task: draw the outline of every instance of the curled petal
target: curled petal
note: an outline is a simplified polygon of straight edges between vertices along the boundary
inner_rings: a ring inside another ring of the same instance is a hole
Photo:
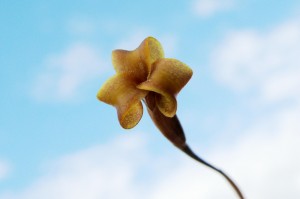
[[[157,106],[160,111],[161,112],[167,117],[172,117],[176,114],[177,108],[177,101],[174,95],[170,95],[168,94],[162,95],[156,95],[155,99],[156,101]]]
[[[151,91],[160,94],[156,96],[156,103],[159,109],[165,116],[169,117],[173,117],[176,113],[177,105],[175,97],[179,92],[186,84],[192,76],[192,70],[185,64],[175,59],[162,58],[158,60],[153,64],[153,68],[148,80],[136,86],[140,89]]]
[[[115,69],[117,73],[122,73],[126,74],[135,81],[139,83],[146,80],[151,70],[151,66],[154,62],[160,58],[163,58],[164,54],[161,44],[153,37],[148,37],[142,42],[138,48],[132,51],[120,50],[114,50],[112,53],[112,61]]]
[[[97,97],[99,100],[111,105],[115,106],[117,110],[119,122],[123,128],[128,129],[133,128],[139,122],[141,118],[143,113],[143,109],[141,101],[142,97],[143,98],[147,95],[147,91],[140,90],[136,88],[136,85],[130,78],[123,74],[117,74],[108,80],[102,87],[98,92]]]

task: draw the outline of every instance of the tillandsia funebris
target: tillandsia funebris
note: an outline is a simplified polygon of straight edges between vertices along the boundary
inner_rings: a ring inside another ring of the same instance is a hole
[[[139,47],[132,51],[122,50],[114,50],[112,53],[112,61],[116,74],[107,81],[98,92],[97,97],[100,101],[104,102],[113,106],[117,109],[118,119],[121,126],[126,129],[130,129],[137,125],[141,118],[143,113],[142,100],[146,106],[149,114],[154,123],[164,136],[176,146],[190,157],[214,170],[223,176],[230,184],[236,192],[240,199],[245,199],[240,190],[227,174],[203,160],[192,151],[187,144],[183,129],[176,114],[177,106],[176,96],[191,78],[193,73],[190,67],[178,60],[164,57],[164,51],[159,41],[152,37],[148,37],[141,43]]]

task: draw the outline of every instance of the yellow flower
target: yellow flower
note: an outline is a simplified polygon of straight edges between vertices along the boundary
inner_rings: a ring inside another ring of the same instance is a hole
[[[142,42],[138,48],[132,51],[120,50],[116,50],[112,52],[112,61],[116,74],[105,83],[98,93],[97,96],[99,100],[111,105],[117,109],[118,117],[121,126],[126,129],[133,128],[141,119],[143,112],[141,100],[153,101],[160,112],[166,117],[172,118],[176,114],[177,106],[176,96],[179,92],[186,84],[192,76],[192,70],[185,64],[175,59],[164,58],[164,53],[161,45],[154,37],[148,37]]]

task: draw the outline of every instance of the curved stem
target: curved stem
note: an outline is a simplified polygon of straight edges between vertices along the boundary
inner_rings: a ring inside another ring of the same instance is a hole
[[[163,115],[157,107],[156,105],[155,98],[155,93],[151,92],[150,92],[143,101],[145,102],[149,114],[154,123],[164,136],[176,146],[189,156],[199,162],[214,170],[223,176],[230,184],[236,192],[240,199],[244,199],[244,197],[239,189],[235,183],[231,180],[227,174],[226,174],[221,170],[213,166],[207,162],[202,159],[193,152],[186,143],[186,139],[185,136],[184,131],[177,116],[175,115],[174,117],[170,118]]]
[[[245,199],[239,188],[237,186],[231,179],[230,177],[221,170],[215,167],[204,160],[198,156],[190,149],[188,145],[184,145],[186,146],[180,148],[182,151],[192,158],[197,161],[214,170],[223,176],[230,184],[236,192],[240,199]]]

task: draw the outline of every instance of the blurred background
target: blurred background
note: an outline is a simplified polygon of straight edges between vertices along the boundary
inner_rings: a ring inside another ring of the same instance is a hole
[[[97,100],[96,95],[102,84],[115,73],[111,63],[111,51],[118,48],[133,50],[148,36],[156,37],[163,45],[166,57],[176,58],[189,65],[195,71],[192,79],[178,96],[178,115],[185,130],[188,143],[200,156],[227,172],[237,183],[247,198],[256,199],[296,199],[300,198],[300,33],[300,1],[235,0],[147,1],[56,0],[50,1],[40,0],[16,1],[0,0],[0,7],[0,149],[0,199],[141,199],[162,199],[237,198],[232,189],[221,176],[184,155],[165,139],[154,126],[146,112],[138,125],[129,131],[120,127],[115,109]]]

